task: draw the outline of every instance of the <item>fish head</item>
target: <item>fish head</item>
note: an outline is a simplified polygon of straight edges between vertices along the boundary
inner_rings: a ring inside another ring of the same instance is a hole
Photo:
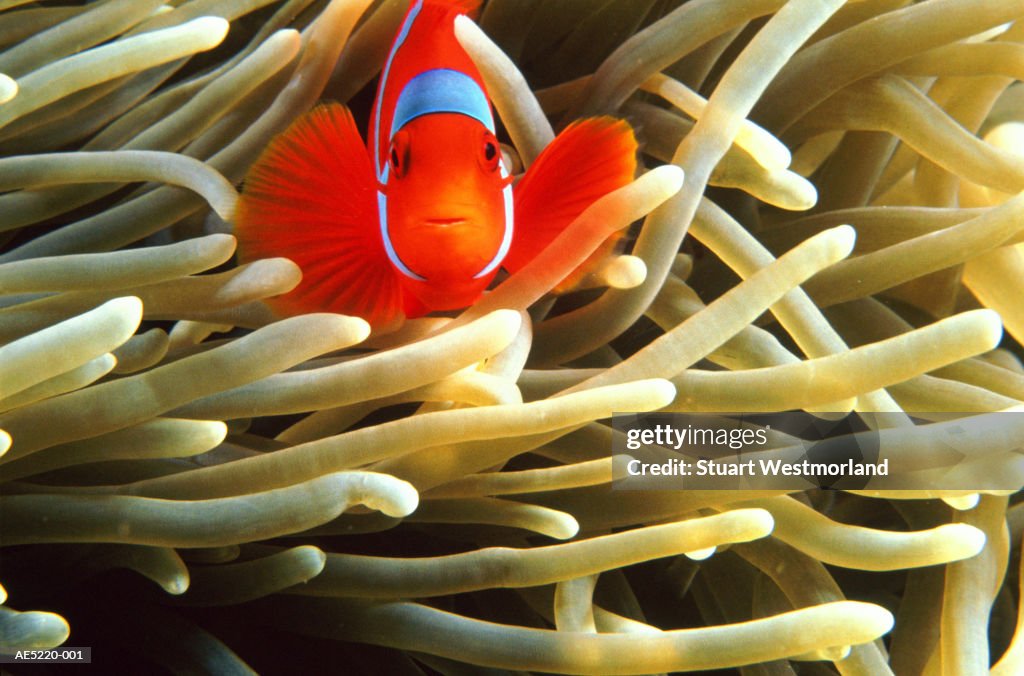
[[[494,275],[507,249],[511,233],[511,178],[502,163],[500,146],[493,133],[478,121],[465,115],[447,113],[420,116],[410,121],[393,135],[387,156],[388,176],[385,187],[387,235],[397,257],[414,276],[405,276],[422,283],[408,285],[412,292],[426,302],[425,294],[437,295],[430,287],[453,289],[478,287],[477,296]],[[460,307],[454,299],[443,304]],[[438,301],[435,297],[429,304],[434,307]]]

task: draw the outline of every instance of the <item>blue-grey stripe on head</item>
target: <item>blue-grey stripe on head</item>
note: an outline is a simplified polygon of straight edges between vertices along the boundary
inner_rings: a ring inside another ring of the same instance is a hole
[[[477,82],[470,75],[451,69],[440,68],[425,71],[411,79],[403,89],[398,98],[390,132],[391,137],[410,121],[420,116],[435,113],[455,113],[465,115],[477,120],[494,134],[495,126],[489,103],[485,94]]]

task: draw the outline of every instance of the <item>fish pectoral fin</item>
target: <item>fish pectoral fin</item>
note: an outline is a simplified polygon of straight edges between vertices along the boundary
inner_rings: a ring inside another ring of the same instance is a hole
[[[296,120],[269,144],[247,175],[235,223],[241,261],[280,256],[293,260],[302,269],[303,279],[293,291],[269,301],[275,310],[287,314],[327,311],[365,318],[376,329],[391,325],[402,317],[402,296],[396,273],[388,262],[379,231],[376,198],[377,181],[366,147],[349,110],[336,102],[317,106]]]
[[[630,125],[623,120],[605,116],[579,120],[565,129],[544,149],[516,187],[514,205],[516,224],[515,238],[503,266],[513,273],[526,264],[545,248],[574,220],[598,198],[631,182],[636,172],[637,143]],[[621,235],[612,237],[559,286],[559,290],[567,290],[613,248]]]

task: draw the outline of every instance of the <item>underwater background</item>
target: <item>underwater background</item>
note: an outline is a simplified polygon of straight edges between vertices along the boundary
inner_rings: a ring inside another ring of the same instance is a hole
[[[0,650],[90,645],[96,673],[544,673],[941,674],[1024,674],[1020,555],[1024,515],[1015,490],[977,491],[969,462],[948,479],[958,490],[885,491],[765,490],[613,491],[612,412],[886,412],[894,416],[894,452],[913,455],[912,429],[948,413],[975,417],[1024,404],[1024,26],[1021,0],[487,0],[477,21],[457,33],[489,84],[506,156],[521,170],[575,118],[607,114],[629,120],[641,141],[640,176],[587,211],[551,249],[463,312],[409,320],[391,333],[371,333],[362,319],[323,313],[280,318],[263,301],[294,289],[302,271],[285,257],[236,263],[232,219],[246,172],[273,137],[322,99],[347,103],[365,130],[378,75],[409,0],[105,0],[94,2],[0,0]],[[628,227],[623,244],[571,294],[549,293],[611,234]],[[1014,448],[1024,429],[965,440],[965,454]],[[1013,488],[1024,486],[1023,468],[1015,461],[997,469]],[[58,665],[4,665],[13,673],[58,673]]]

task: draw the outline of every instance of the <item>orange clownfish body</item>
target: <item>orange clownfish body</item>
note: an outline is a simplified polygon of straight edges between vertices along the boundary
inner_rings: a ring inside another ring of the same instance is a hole
[[[628,123],[610,118],[592,118],[572,124],[547,147],[516,187],[498,144],[494,119],[481,76],[454,36],[454,17],[475,10],[480,0],[414,0],[401,25],[381,74],[365,148],[348,108],[333,103],[316,107],[275,138],[248,174],[236,222],[241,260],[283,255],[297,262],[304,274],[297,289],[270,302],[283,314],[325,310],[363,317],[376,328],[391,325],[403,317],[466,307],[478,299],[502,267],[513,273],[536,255],[595,199],[633,180],[637,144]]]

